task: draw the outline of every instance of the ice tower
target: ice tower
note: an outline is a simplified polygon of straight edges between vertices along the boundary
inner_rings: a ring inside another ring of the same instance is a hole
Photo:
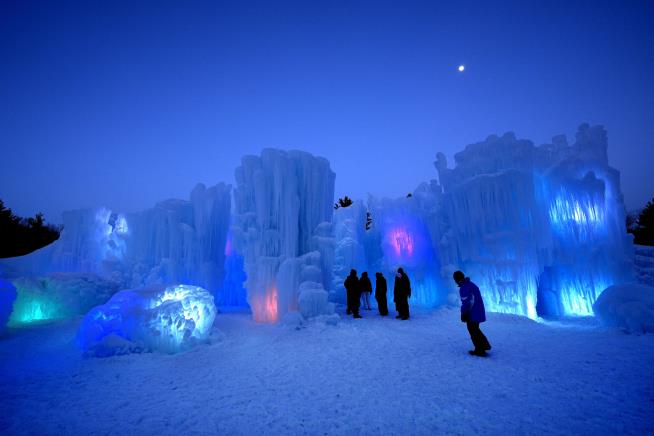
[[[245,156],[235,173],[237,186],[234,191],[235,213],[233,226],[234,246],[244,257],[247,297],[254,319],[260,322],[275,322],[288,311],[300,309],[299,300],[309,301],[309,297],[326,302],[331,279],[331,260],[333,256],[333,239],[331,235],[335,175],[326,159],[313,156],[307,152],[264,149],[260,156]],[[308,293],[301,299],[302,292]]]

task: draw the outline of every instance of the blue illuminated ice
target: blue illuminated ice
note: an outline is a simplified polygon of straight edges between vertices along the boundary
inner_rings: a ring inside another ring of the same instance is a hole
[[[199,183],[192,191],[189,200],[168,200],[160,202],[151,208],[132,213],[119,213],[104,207],[63,212],[63,230],[59,240],[47,247],[29,255],[2,261],[7,278],[42,276],[54,272],[75,272],[92,273],[121,284],[122,288],[135,288],[152,284],[164,284],[185,283],[204,287],[216,295],[221,294],[225,278],[225,267],[239,268],[238,261],[226,262],[225,247],[231,216],[231,186],[221,183],[211,187]],[[230,283],[234,292],[238,292],[239,271],[231,271]],[[244,289],[241,296],[233,295],[230,301],[244,301]]]
[[[103,208],[64,213],[64,230],[59,241],[30,255],[2,261],[4,278],[37,277],[60,271],[92,273],[130,289],[156,284],[186,283],[208,289],[220,305],[250,306],[256,321],[275,322],[289,312],[302,312],[308,317],[332,310],[325,302],[345,303],[344,279],[352,268],[373,274],[382,271],[388,283],[389,302],[396,268],[404,267],[412,282],[411,304],[430,308],[458,302],[458,293],[450,275],[460,268],[479,285],[488,310],[531,317],[548,316],[593,315],[593,304],[606,287],[634,280],[634,257],[632,240],[625,230],[625,213],[618,172],[609,165],[605,128],[581,124],[571,145],[564,136],[555,136],[550,143],[538,146],[509,132],[501,136],[493,135],[456,153],[451,169],[444,154],[436,154],[437,179],[422,183],[409,195],[393,199],[370,197],[333,211],[335,176],[327,160],[305,152],[266,149],[258,156],[244,156],[235,173],[236,189],[222,183],[209,188],[197,184],[188,200],[167,200],[139,213],[120,213]],[[33,316],[41,317],[45,309],[40,305]],[[641,277],[651,277],[647,267]]]
[[[13,305],[17,295],[16,290],[12,283],[6,280],[0,279],[0,332],[2,332],[7,324],[13,309]]]
[[[120,284],[92,273],[81,273],[67,272],[65,273],[52,273],[45,276],[16,278],[11,281],[17,292],[17,297],[14,302],[9,324],[14,326],[26,324],[64,319],[85,314],[90,308],[105,302],[120,289]]]
[[[151,350],[172,353],[189,348],[199,342],[207,340],[216,315],[216,309],[213,296],[206,290],[200,287],[187,285],[178,285],[170,286],[154,285],[134,290],[126,290],[116,293],[107,303],[91,309],[81,322],[77,336],[77,342],[81,349],[90,355],[107,355],[138,350]]]
[[[564,136],[553,137],[552,144],[539,146],[508,133],[500,137],[494,135],[455,154],[455,167],[449,169],[445,155],[438,153],[435,165],[440,179],[421,184],[409,197],[396,199],[379,199],[372,197],[336,211],[334,219],[335,255],[332,297],[338,302],[343,281],[351,268],[384,273],[388,280],[398,266],[403,266],[411,278],[413,290],[411,304],[431,307],[457,301],[457,293],[451,278],[452,272],[460,268],[479,285],[488,310],[531,317],[549,316],[593,315],[592,305],[606,287],[633,279],[633,245],[624,228],[625,214],[618,172],[608,165],[606,132],[603,127],[584,124],[579,127],[574,144],[569,146]],[[371,213],[373,224],[366,229],[366,213]]]

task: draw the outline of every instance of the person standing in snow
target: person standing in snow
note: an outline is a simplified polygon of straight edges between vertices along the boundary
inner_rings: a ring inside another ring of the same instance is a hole
[[[359,281],[360,284],[361,294],[363,298],[363,305],[365,310],[371,310],[370,303],[370,298],[372,291],[372,285],[369,277],[367,272],[363,272],[361,277]]]
[[[382,316],[388,316],[387,293],[387,284],[386,280],[381,272],[377,272],[375,275],[376,277],[375,294],[375,298],[377,302],[378,306],[379,314]]]
[[[461,302],[461,321],[466,323],[472,341],[475,348],[469,351],[469,354],[482,357],[486,355],[486,351],[490,350],[491,346],[488,340],[480,329],[479,325],[486,320],[484,303],[478,287],[461,271],[457,271],[453,273],[453,279],[459,287]]]
[[[359,313],[360,301],[360,285],[356,270],[352,269],[349,275],[345,280],[344,285],[346,290],[347,306],[347,314],[352,314],[354,318],[361,318]]]
[[[401,266],[397,271],[394,284],[394,300],[398,314],[396,317],[397,319],[408,320],[409,318],[409,305],[408,300],[411,295],[411,287],[409,278]]]

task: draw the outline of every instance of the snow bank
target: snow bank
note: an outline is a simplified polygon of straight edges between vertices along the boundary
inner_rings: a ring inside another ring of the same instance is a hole
[[[0,279],[0,332],[4,329],[10,317],[13,307],[14,302],[17,296],[16,288],[8,281]]]
[[[105,304],[94,308],[86,314],[78,330],[77,341],[81,349],[90,355],[101,356],[146,350],[152,350],[172,353],[189,348],[198,342],[208,338],[216,313],[214,298],[208,291],[200,287],[185,285],[167,286],[155,285],[135,290],[125,290],[117,293]]]
[[[605,325],[623,328],[632,332],[641,333],[654,332],[654,287],[638,284],[623,284],[609,287],[598,298],[593,307],[595,313]]]
[[[92,273],[53,273],[43,277],[25,277],[14,279],[12,282],[17,291],[17,296],[9,322],[10,325],[17,325],[40,321],[64,319],[84,314],[92,307],[105,302],[120,289],[120,284],[114,281],[106,279]]]

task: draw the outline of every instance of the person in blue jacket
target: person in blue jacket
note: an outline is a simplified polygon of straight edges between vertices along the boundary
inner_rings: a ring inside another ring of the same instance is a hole
[[[491,346],[488,340],[480,329],[479,325],[486,320],[484,303],[478,287],[461,271],[456,271],[453,275],[453,279],[459,287],[461,302],[461,321],[466,323],[475,349],[468,352],[472,355],[479,356],[486,356],[486,351],[490,350]]]

